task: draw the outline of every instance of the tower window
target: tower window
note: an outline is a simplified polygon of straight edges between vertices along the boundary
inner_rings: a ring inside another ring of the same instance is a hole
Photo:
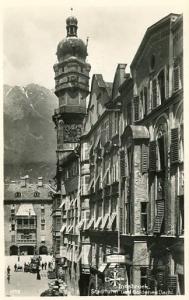
[[[15,195],[16,199],[17,198],[21,197],[21,193],[20,192],[16,192]]]
[[[34,195],[34,197],[39,197],[40,195],[40,193],[39,192],[35,192]]]
[[[11,231],[15,231],[15,224],[11,224]]]

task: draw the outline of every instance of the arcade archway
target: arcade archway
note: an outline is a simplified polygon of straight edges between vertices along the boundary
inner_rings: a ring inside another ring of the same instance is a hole
[[[43,245],[39,247],[39,254],[42,255],[47,255],[48,254],[47,247]]]
[[[10,247],[10,255],[18,255],[18,247],[15,245],[14,245]]]

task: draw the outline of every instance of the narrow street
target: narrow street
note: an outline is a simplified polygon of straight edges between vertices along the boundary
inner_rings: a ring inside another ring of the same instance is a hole
[[[6,257],[5,272],[5,296],[40,296],[40,295],[44,290],[48,289],[48,282],[47,273],[48,269],[46,270],[41,270],[41,280],[37,280],[37,275],[34,273],[25,273],[24,271],[14,272],[14,264],[17,263],[17,258],[16,256],[12,256],[10,257]],[[22,256],[24,257],[20,257],[20,264],[24,266],[24,262],[28,262],[30,260],[30,256]],[[10,281],[8,284],[7,277],[7,272],[6,270],[8,265],[9,265],[11,269],[10,276]],[[47,263],[52,259],[51,256],[47,256],[43,257],[42,255],[42,261]]]

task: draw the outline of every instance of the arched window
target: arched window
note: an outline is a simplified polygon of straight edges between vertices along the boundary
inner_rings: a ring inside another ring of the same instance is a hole
[[[39,197],[40,195],[40,193],[38,192],[34,192],[34,197]]]
[[[15,195],[16,199],[17,198],[21,197],[21,193],[20,192],[16,192]]]

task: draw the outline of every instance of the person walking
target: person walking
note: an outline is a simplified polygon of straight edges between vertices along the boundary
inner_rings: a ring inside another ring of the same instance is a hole
[[[10,282],[10,274],[7,274],[7,279],[9,285]]]
[[[41,267],[42,265],[42,271],[44,267],[44,263],[42,261]]]
[[[40,266],[38,266],[37,271],[37,280],[41,280],[40,270],[41,270]]]
[[[45,271],[47,267],[47,262],[44,263]]]
[[[10,275],[10,270],[11,270],[9,265],[8,264],[7,271],[7,275]]]
[[[14,271],[17,272],[17,264],[15,262],[14,267]]]

